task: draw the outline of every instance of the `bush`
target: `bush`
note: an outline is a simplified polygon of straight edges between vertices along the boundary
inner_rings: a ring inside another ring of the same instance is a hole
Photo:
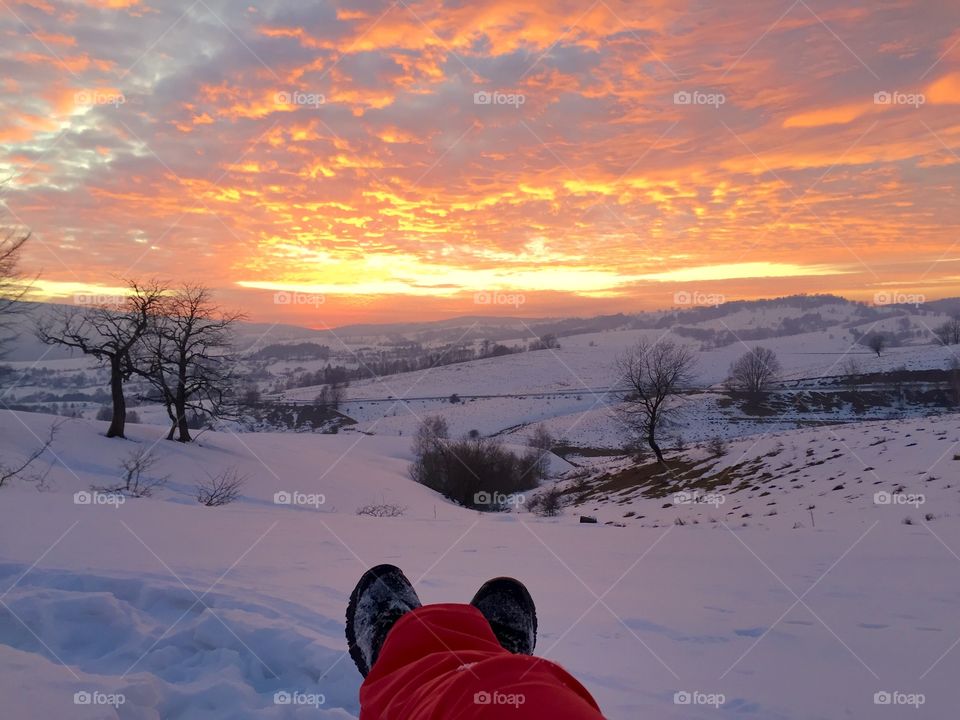
[[[196,486],[196,498],[199,503],[208,507],[216,507],[230,504],[240,496],[242,488],[247,481],[247,477],[240,474],[237,468],[233,467],[226,470],[216,476],[209,477],[207,481],[203,481]]]
[[[708,441],[707,448],[712,457],[721,457],[727,454],[727,445],[724,439],[719,436],[715,436]]]
[[[130,453],[121,461],[120,466],[121,483],[113,487],[103,486],[92,486],[93,490],[109,493],[120,493],[132,497],[150,497],[155,489],[166,484],[170,476],[155,476],[149,473],[157,463],[158,458],[150,453],[148,449],[139,448]]]
[[[528,445],[532,456],[531,460],[535,465],[535,471],[537,475],[537,481],[541,481],[545,479],[549,476],[550,466],[550,455],[554,441],[548,430],[542,425],[537,425],[534,429],[532,436],[528,439]]]
[[[527,508],[535,514],[541,517],[555,517],[561,515],[563,511],[562,506],[562,493],[558,487],[552,487],[533,497],[527,504]]]
[[[382,503],[380,504],[370,504],[359,507],[356,512],[357,515],[375,517],[399,517],[404,515],[407,507],[390,503]]]
[[[466,507],[485,510],[502,510],[514,494],[537,486],[539,457],[535,452],[519,456],[507,450],[496,439],[466,436],[454,441],[446,440],[438,430],[446,430],[445,423],[439,427],[436,418],[428,418],[420,425],[414,445],[414,459],[410,472],[413,479],[442,494],[449,499]]]

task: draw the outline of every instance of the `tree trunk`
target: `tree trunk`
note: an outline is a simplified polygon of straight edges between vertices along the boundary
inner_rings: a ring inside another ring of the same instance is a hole
[[[664,464],[664,458],[661,449],[655,440],[654,425],[652,422],[648,429],[647,441],[650,447],[653,451],[659,463]]]
[[[177,423],[179,434],[178,441],[184,443],[191,442],[190,430],[187,422],[186,407],[186,396],[183,385],[179,385],[175,397],[175,407]]]
[[[166,439],[172,441],[176,430],[178,426],[177,419],[171,400],[169,398],[169,394],[164,386],[165,408],[168,415],[171,425]]]
[[[112,404],[112,418],[107,433],[108,438],[117,437],[124,438],[126,409],[123,391],[123,380],[121,370],[121,360],[119,356],[111,357],[110,368],[110,380]]]

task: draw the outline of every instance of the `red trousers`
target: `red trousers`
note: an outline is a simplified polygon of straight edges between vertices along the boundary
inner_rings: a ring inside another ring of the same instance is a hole
[[[427,605],[404,615],[391,630],[376,662],[360,689],[360,720],[474,720],[494,718],[517,720],[603,720],[596,702],[580,683],[556,664],[536,657],[511,654],[500,646],[488,622],[475,607],[461,604]]]

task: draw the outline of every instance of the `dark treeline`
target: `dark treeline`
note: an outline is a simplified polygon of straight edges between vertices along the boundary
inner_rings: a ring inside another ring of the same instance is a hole
[[[283,389],[288,389],[318,385],[342,385],[353,381],[428,369],[439,366],[461,363],[479,359],[490,358],[529,351],[559,347],[553,335],[547,335],[524,346],[515,345],[511,346],[485,341],[479,347],[455,345],[426,349],[419,343],[411,343],[386,349],[356,351],[351,356],[358,366],[349,368],[343,365],[329,364],[319,370],[299,372],[286,379]]]

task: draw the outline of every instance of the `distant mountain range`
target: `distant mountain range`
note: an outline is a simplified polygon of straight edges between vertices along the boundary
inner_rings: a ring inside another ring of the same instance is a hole
[[[328,330],[321,330],[280,323],[245,322],[238,325],[237,344],[240,349],[254,350],[268,344],[295,342],[315,342],[335,349],[344,344],[378,346],[411,343],[469,343],[485,339],[493,342],[529,340],[550,334],[558,337],[623,329],[674,328],[681,334],[696,338],[701,332],[722,330],[725,325],[737,326],[741,338],[744,332],[756,339],[778,335],[786,335],[838,326],[849,326],[906,314],[942,316],[960,313],[960,298],[948,298],[915,305],[870,305],[833,295],[798,295],[771,299],[733,301],[717,305],[681,307],[630,314],[621,313],[584,318],[531,318],[504,316],[461,316],[438,321],[348,325]],[[14,330],[20,334],[5,359],[9,361],[68,358],[71,354],[59,348],[43,346],[33,335],[34,318],[53,306],[49,303],[24,303],[25,312],[18,317]]]

